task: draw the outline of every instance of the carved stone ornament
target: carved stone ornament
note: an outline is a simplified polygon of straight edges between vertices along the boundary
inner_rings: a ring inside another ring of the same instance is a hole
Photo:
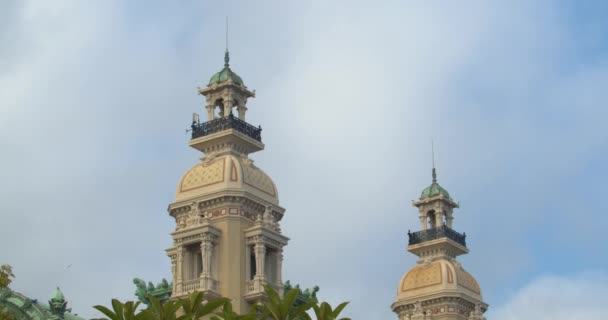
[[[470,314],[468,319],[471,320],[485,320],[487,319],[483,316],[483,312],[481,308],[481,304],[477,303],[475,306],[474,310],[472,310]]]

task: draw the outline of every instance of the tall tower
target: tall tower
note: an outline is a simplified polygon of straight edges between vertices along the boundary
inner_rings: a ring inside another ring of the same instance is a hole
[[[206,99],[207,122],[201,123],[195,115],[192,125],[192,135],[189,146],[204,153],[201,161],[185,172],[178,184],[174,201],[169,205],[168,212],[176,220],[176,227],[173,233],[173,246],[165,251],[171,259],[173,281],[172,298],[182,297],[193,291],[202,291],[209,297],[225,297],[231,299],[237,313],[246,313],[252,305],[264,296],[263,285],[270,285],[278,291],[282,290],[281,272],[283,248],[289,239],[281,234],[279,223],[286,210],[279,206],[278,195],[275,185],[268,175],[255,165],[249,154],[263,150],[264,146],[261,139],[261,127],[255,127],[246,122],[247,100],[256,96],[244,84],[242,79],[229,67],[229,53],[226,49],[224,69],[212,76],[207,87],[198,90]]]
[[[418,208],[421,227],[421,231],[412,233],[408,231],[409,243],[407,250],[419,257],[417,264],[402,277],[397,292],[396,300],[392,305],[392,309],[399,316],[399,320],[485,320],[483,314],[489,306],[482,300],[481,290],[476,280],[461,265],[455,257],[469,252],[465,242],[466,236],[453,230],[453,209],[458,208],[458,204],[452,200],[448,192],[437,183],[436,169],[432,168],[432,184],[423,190],[419,200],[413,202],[414,206]]]

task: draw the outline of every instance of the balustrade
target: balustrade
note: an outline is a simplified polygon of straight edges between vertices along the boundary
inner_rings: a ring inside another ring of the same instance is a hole
[[[242,133],[258,141],[261,141],[261,127],[256,127],[230,114],[229,116],[216,119],[202,123],[193,122],[191,126],[192,130],[192,139],[223,131],[229,129],[233,129]]]
[[[409,240],[409,245],[419,244],[423,242],[437,239],[446,237],[465,247],[466,247],[466,234],[461,234],[443,224],[442,226],[430,229],[414,232],[408,232]]]
[[[188,292],[193,291],[199,289],[200,285],[200,281],[197,277],[197,279],[193,279],[184,281],[183,284],[183,291]]]

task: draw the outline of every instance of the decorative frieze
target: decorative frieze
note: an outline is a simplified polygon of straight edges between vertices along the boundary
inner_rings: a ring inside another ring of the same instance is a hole
[[[226,213],[229,214],[236,214],[248,217],[253,220],[251,217],[255,217],[258,215],[263,215],[266,210],[266,205],[262,204],[247,197],[241,196],[226,195],[224,196],[220,196],[209,199],[199,200],[197,208],[201,212],[210,212],[214,213],[214,216],[217,216],[216,211],[228,208],[238,208],[240,212]],[[183,203],[170,207],[169,211],[172,216],[176,217],[176,221],[183,215],[189,213],[191,210],[192,203]],[[285,211],[282,207],[273,206],[270,213],[275,221],[280,221],[283,217]],[[243,215],[241,212],[247,213]]]

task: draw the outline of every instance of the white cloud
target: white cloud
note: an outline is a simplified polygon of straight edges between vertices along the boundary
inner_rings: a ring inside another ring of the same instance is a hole
[[[519,320],[523,319],[546,320],[575,320],[602,319],[606,318],[605,302],[608,295],[608,274],[603,272],[588,272],[569,277],[565,276],[549,275],[542,276],[532,281],[511,297],[507,303],[501,304],[487,314],[488,320]]]
[[[608,80],[608,70],[602,61],[579,68],[559,53],[577,45],[567,34],[553,4],[525,1],[491,2],[483,1],[406,3],[399,1],[370,5],[364,2],[242,3],[206,5],[184,2],[168,5],[148,4],[146,8],[115,2],[54,1],[51,7],[39,2],[13,2],[0,4],[0,51],[0,124],[2,223],[7,232],[0,234],[2,258],[15,265],[17,289],[40,300],[48,296],[56,284],[62,286],[74,310],[93,317],[91,305],[109,302],[111,297],[133,298],[132,277],[154,281],[169,276],[169,262],[164,253],[174,224],[165,211],[180,176],[199,156],[185,145],[189,113],[201,111],[202,99],[194,91],[222,66],[224,12],[230,13],[232,67],[258,95],[248,104],[251,123],[262,125],[267,150],[252,157],[275,179],[286,214],[282,228],[292,240],[285,251],[285,277],[306,286],[321,285],[320,298],[333,301],[352,300],[346,312],[355,318],[381,319],[394,317],[389,309],[399,277],[413,265],[413,257],[404,251],[406,229],[416,229],[418,217],[409,203],[429,181],[430,136],[435,136],[440,180],[463,205],[456,215],[456,227],[470,235],[471,254],[463,259],[465,266],[479,279],[489,304],[497,305],[504,284],[542,264],[542,258],[531,252],[529,229],[547,221],[571,221],[576,201],[552,211],[549,217],[547,207],[569,195],[555,188],[564,177],[579,172],[571,163],[590,159],[607,139],[603,124],[607,112],[597,104],[608,99],[602,87]],[[595,201],[584,208],[590,220],[603,212]],[[599,231],[599,222],[585,227]]]

